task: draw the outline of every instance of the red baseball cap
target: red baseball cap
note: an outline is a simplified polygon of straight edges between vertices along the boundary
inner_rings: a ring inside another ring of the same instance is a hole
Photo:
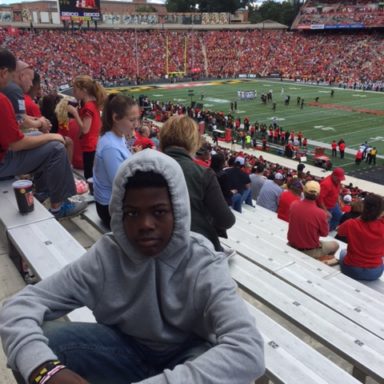
[[[332,173],[332,175],[336,177],[339,181],[344,181],[345,179],[345,173],[343,169],[341,168],[335,168]]]

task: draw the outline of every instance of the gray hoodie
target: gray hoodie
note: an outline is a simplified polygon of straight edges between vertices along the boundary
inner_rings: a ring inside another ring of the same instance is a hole
[[[163,350],[184,342],[193,334],[213,343],[213,347],[188,364],[183,364],[140,382],[145,384],[160,383],[174,384],[187,383],[247,384],[264,373],[263,342],[245,305],[236,292],[236,287],[229,273],[227,262],[223,254],[214,251],[211,243],[201,235],[190,232],[190,213],[188,193],[182,170],[172,158],[152,150],[144,150],[122,164],[115,178],[110,206],[112,234],[105,235],[83,256],[57,273],[35,285],[27,287],[5,303],[0,313],[0,332],[9,367],[20,371],[24,378],[28,378],[32,371],[41,363],[57,358],[47,345],[47,340],[42,333],[41,326],[44,321],[58,318],[78,307],[86,306],[91,309],[98,323],[117,326],[125,333],[134,337],[146,346],[159,350]],[[122,203],[127,178],[135,174],[136,170],[148,171],[152,170],[163,175],[169,186],[174,214],[174,231],[169,243],[161,253],[151,258],[139,254],[129,242],[124,232]]]

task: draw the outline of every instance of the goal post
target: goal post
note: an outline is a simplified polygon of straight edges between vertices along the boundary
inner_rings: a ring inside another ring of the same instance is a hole
[[[183,76],[185,76],[187,72],[187,61],[188,57],[187,42],[187,38],[185,35],[184,39],[183,60],[183,70],[175,71],[170,71],[170,52],[169,45],[170,43],[168,34],[166,35],[165,46],[165,60],[165,71],[169,78]]]

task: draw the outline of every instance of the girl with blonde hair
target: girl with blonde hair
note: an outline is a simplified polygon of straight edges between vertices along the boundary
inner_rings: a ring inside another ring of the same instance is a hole
[[[73,95],[80,103],[80,108],[78,112],[75,109],[75,118],[80,128],[80,141],[83,154],[84,175],[87,180],[93,176],[93,166],[96,149],[101,127],[101,122],[100,111],[103,106],[106,96],[104,88],[96,81],[89,76],[85,75],[81,75],[76,77],[73,82]]]

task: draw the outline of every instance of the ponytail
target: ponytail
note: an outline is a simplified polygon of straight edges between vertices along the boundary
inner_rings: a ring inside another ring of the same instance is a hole
[[[113,115],[115,115],[118,120],[122,119],[127,114],[127,110],[131,108],[137,104],[135,100],[122,94],[110,94],[107,98],[104,105],[102,116],[102,125],[100,135],[112,130],[114,121],[113,120]]]
[[[101,108],[103,107],[106,97],[106,93],[103,86],[98,82],[94,80],[93,81],[93,90],[94,88],[93,96],[95,96],[97,105]]]
[[[100,109],[104,106],[104,102],[106,98],[106,93],[104,89],[101,85],[101,84],[91,78],[90,76],[86,75],[79,75],[74,79],[73,84],[80,89],[85,89],[89,95],[90,95],[96,98],[96,103]]]

